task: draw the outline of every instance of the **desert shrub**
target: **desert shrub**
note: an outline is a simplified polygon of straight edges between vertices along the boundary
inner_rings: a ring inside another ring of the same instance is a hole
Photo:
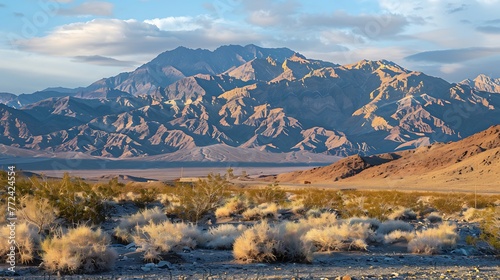
[[[471,208],[482,209],[483,209],[496,206],[495,205],[495,198],[491,196],[483,195],[478,195],[468,194],[470,195],[465,195],[463,198],[467,206]]]
[[[197,181],[193,186],[185,186],[176,188],[179,190],[176,196],[179,201],[177,205],[168,210],[169,212],[176,215],[185,220],[193,222],[197,222],[204,216],[211,212],[215,211],[219,206],[223,205],[227,190],[229,186],[229,182],[224,177],[219,174],[215,175],[210,173],[206,179]]]
[[[17,224],[15,230],[16,233],[15,238],[16,243],[14,246],[16,247],[16,259],[25,264],[33,262],[37,258],[39,254],[40,246],[40,235],[38,234],[36,226],[24,222]],[[7,243],[10,233],[10,228],[4,225],[0,229],[0,235],[1,239],[0,246],[0,255],[3,259],[10,251],[10,247],[14,245]]]
[[[469,222],[473,221],[473,220],[478,218],[478,210],[474,208],[467,208],[462,214],[465,221]]]
[[[271,184],[266,187],[262,188],[254,189],[246,191],[246,195],[250,201],[256,204],[270,203],[283,204],[287,199],[286,192],[276,184]]]
[[[296,215],[305,216],[309,209],[310,211],[311,209],[306,208],[301,200],[295,200],[294,202],[293,200],[290,206],[292,208],[290,209],[292,213],[293,213]]]
[[[417,217],[417,215],[412,209],[401,207],[402,206],[398,207],[390,214],[387,217],[392,220],[415,220]]]
[[[30,224],[34,225],[37,229],[39,234],[43,232],[47,231],[54,226],[57,218],[58,210],[51,205],[48,199],[44,198],[36,198],[32,196],[26,195],[21,198],[19,202],[18,213],[20,219],[25,221]]]
[[[351,224],[344,222],[340,224],[328,226],[323,228],[313,228],[304,235],[304,240],[311,243],[320,251],[325,251],[360,250],[366,250],[367,246],[366,241],[373,232],[369,229],[370,225],[369,224],[357,223]]]
[[[245,225],[239,225],[237,226],[229,224],[220,225],[215,227],[210,227],[208,231],[204,235],[202,238],[204,239],[201,246],[208,248],[215,249],[221,249],[228,250],[233,248],[233,245],[236,239],[241,235],[243,231],[247,229]]]
[[[416,232],[415,238],[412,239],[408,244],[408,251],[412,253],[435,254],[439,253],[443,250],[451,249],[451,248],[455,247],[458,236],[456,232],[456,225],[449,223],[444,223],[435,228],[430,228],[422,231]]]
[[[253,220],[259,220],[264,218],[277,219],[278,217],[278,205],[274,203],[264,203],[255,207],[245,210],[242,214],[243,219],[248,221]]]
[[[215,214],[217,218],[230,217],[230,216],[235,214],[239,214],[245,209],[246,205],[246,204],[242,199],[242,198],[237,196],[230,199],[222,206],[218,208],[215,210]]]
[[[135,214],[125,217],[121,218],[120,222],[114,231],[114,235],[121,241],[126,242],[132,242],[131,233],[137,226],[141,227],[150,223],[157,224],[166,221],[167,217],[163,211],[160,208],[156,207],[155,208],[142,210]]]
[[[442,222],[442,218],[440,214],[436,212],[433,212],[429,214],[426,219],[431,223],[437,223]]]
[[[143,226],[137,226],[132,234],[132,238],[136,245],[138,245],[144,253],[143,257],[147,261],[158,261],[162,259],[162,255],[174,251],[182,249],[184,247],[195,248],[197,244],[196,240],[200,239],[201,234],[197,227],[191,224],[183,223],[172,223],[169,221],[165,221],[158,224],[151,223]]]
[[[344,207],[341,216],[344,218],[356,217],[363,216],[367,215],[367,211],[365,207],[366,205],[365,206],[367,199],[365,196],[355,196],[357,197],[352,197],[344,201]]]
[[[443,197],[438,197],[434,198],[431,202],[431,205],[440,212],[447,214],[451,214],[459,212],[462,208],[464,204],[464,202],[460,198],[453,196],[447,196]]]
[[[395,243],[403,241],[408,242],[412,240],[415,237],[415,233],[413,232],[403,231],[399,230],[395,230],[384,236],[384,243],[389,244]]]
[[[341,192],[337,192],[328,190],[319,191],[315,190],[305,190],[298,193],[301,198],[303,204],[306,209],[341,209],[343,205],[343,196]]]
[[[156,188],[153,188],[147,189],[144,188],[139,190],[139,194],[138,195],[133,201],[136,206],[140,208],[144,208],[149,204],[157,200],[157,199],[159,192]]]
[[[38,198],[46,198],[52,206],[58,209],[59,216],[72,224],[92,223],[96,224],[105,220],[106,208],[102,198],[99,194],[95,192],[91,186],[78,178],[72,178],[66,173],[62,179],[58,181],[40,181],[35,178],[31,178],[32,186],[31,194]]]
[[[42,243],[43,257],[43,263],[45,268],[52,271],[60,271],[68,273],[92,273],[109,270],[112,268],[117,257],[117,253],[113,249],[108,247],[110,240],[109,236],[99,229],[95,231],[86,226],[80,226],[70,230],[65,234],[51,239],[47,239]]]
[[[377,234],[382,235],[386,235],[392,232],[397,230],[409,232],[413,231],[414,229],[412,225],[407,223],[403,221],[395,220],[389,220],[380,224],[376,232]]]
[[[482,214],[482,220],[480,223],[481,233],[480,238],[486,241],[498,251],[500,251],[500,207],[493,208],[489,208],[484,210]]]
[[[264,262],[268,263],[281,262],[309,262],[313,259],[309,245],[301,239],[303,232],[298,231],[293,227],[287,227],[289,222],[282,223],[276,226],[272,226],[264,221],[243,232],[241,236],[236,239],[233,248],[233,254],[236,260],[240,262],[249,263]]]
[[[113,199],[118,196],[121,192],[122,188],[125,186],[124,184],[119,182],[117,177],[116,177],[112,179],[106,184],[98,184],[94,185],[93,189],[98,195],[104,199],[109,200]]]
[[[300,218],[299,223],[303,223],[311,228],[318,228],[327,226],[338,223],[337,215],[335,213],[325,212],[326,213],[322,213],[318,216],[310,216],[306,219],[301,219]]]

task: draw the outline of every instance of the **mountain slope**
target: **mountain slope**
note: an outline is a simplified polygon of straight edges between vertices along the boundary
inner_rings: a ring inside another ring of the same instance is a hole
[[[368,186],[388,184],[402,186],[409,186],[421,184],[432,186],[438,185],[444,189],[452,187],[470,186],[475,184],[488,186],[493,190],[500,182],[500,125],[496,125],[460,141],[446,144],[439,143],[413,150],[363,157],[356,155],[343,159],[331,165],[310,170],[281,174],[276,177],[279,182],[295,182],[310,181],[315,183],[322,182],[338,183],[339,185]]]

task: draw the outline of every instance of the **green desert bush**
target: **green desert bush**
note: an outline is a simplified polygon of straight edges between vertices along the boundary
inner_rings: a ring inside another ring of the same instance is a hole
[[[300,238],[304,233],[292,226],[289,227],[290,222],[286,222],[273,226],[264,221],[243,232],[241,236],[236,239],[233,248],[233,254],[235,259],[240,262],[247,263],[255,263],[262,262],[266,263],[283,262],[293,262],[306,263],[312,261],[312,253],[310,245]]]
[[[157,224],[168,220],[166,215],[160,208],[156,207],[155,208],[142,210],[135,214],[125,217],[121,218],[120,222],[114,231],[114,236],[118,239],[123,242],[132,242],[132,233],[136,228],[137,226],[141,227],[148,224]]]
[[[455,195],[445,196],[441,195],[434,198],[431,202],[431,206],[438,210],[440,212],[446,214],[453,214],[459,212],[463,207],[465,203],[462,199],[462,198],[454,196]]]
[[[132,238],[136,245],[140,246],[140,250],[144,252],[143,258],[147,261],[158,261],[162,259],[162,255],[166,254],[172,251],[180,250],[185,247],[194,248],[197,246],[197,241],[203,238],[201,233],[197,227],[191,224],[183,223],[172,223],[169,221],[165,221],[158,224],[151,223],[143,226],[137,226],[132,234]]]
[[[438,227],[426,229],[426,230],[416,232],[415,236],[408,244],[408,251],[412,253],[429,254],[437,254],[445,250],[450,249],[455,247],[458,237],[456,230],[456,225],[449,223],[442,223]]]
[[[179,200],[177,205],[169,208],[169,213],[174,214],[187,221],[198,222],[201,218],[210,213],[213,213],[218,207],[222,206],[227,195],[227,191],[230,183],[224,177],[219,174],[209,174],[206,179],[197,181],[193,186],[187,186],[177,187],[178,192],[175,197]]]
[[[246,195],[251,202],[255,204],[271,203],[275,203],[281,205],[286,202],[287,198],[286,192],[277,184],[271,184],[263,188],[253,189],[246,191]]]
[[[38,258],[40,249],[40,236],[37,227],[31,224],[25,222],[21,222],[16,225],[15,232],[15,245],[9,244],[8,240],[11,230],[10,228],[4,225],[0,229],[0,258],[6,257],[9,252],[11,246],[16,246],[16,259],[24,264],[33,262]]]
[[[84,226],[80,226],[69,230],[66,234],[45,240],[42,244],[43,256],[43,264],[45,268],[51,271],[60,271],[66,273],[93,273],[110,270],[112,268],[117,257],[117,253],[112,248],[108,247],[110,240],[109,236],[99,229],[94,231],[90,227]]]
[[[106,206],[101,196],[93,190],[92,186],[86,183],[82,180],[78,178],[72,178],[66,173],[62,179],[57,181],[53,180],[49,180],[41,181],[35,178],[31,178],[32,188],[29,193],[38,198],[44,198],[48,200],[50,204],[58,210],[58,215],[69,223],[74,224],[92,223],[97,224],[105,220],[106,214]]]
[[[335,209],[340,210],[343,206],[343,196],[342,192],[335,191],[329,190],[323,190],[319,191],[315,190],[300,190],[295,192],[301,199],[303,204],[306,209]]]
[[[480,238],[486,241],[498,251],[496,252],[500,252],[500,207],[491,207],[483,210],[482,215],[482,220],[480,223],[481,233]]]
[[[139,190],[139,194],[138,195],[133,201],[136,206],[140,208],[145,208],[148,204],[152,203],[157,200],[158,195],[159,197],[159,192],[156,188],[144,189],[144,188]]]

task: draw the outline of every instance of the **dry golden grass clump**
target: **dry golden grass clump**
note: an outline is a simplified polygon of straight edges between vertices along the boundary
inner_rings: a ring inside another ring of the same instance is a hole
[[[456,225],[449,223],[444,223],[435,228],[430,228],[422,231],[416,232],[415,236],[408,244],[408,251],[412,253],[433,254],[441,253],[443,249],[444,250],[450,249],[455,247],[459,236],[456,231]]]
[[[245,231],[242,235],[235,240],[233,251],[234,258],[240,262],[248,263],[265,262],[269,263],[278,262],[295,262],[306,263],[312,261],[312,253],[310,244],[301,239],[303,232],[299,231],[296,227],[287,226],[291,223],[286,222],[273,226],[264,221]]]
[[[156,207],[155,208],[142,210],[137,213],[121,219],[119,225],[115,228],[114,233],[115,237],[124,242],[131,242],[132,240],[131,234],[134,229],[138,226],[140,227],[151,223],[156,224],[166,221],[167,217],[160,208]]]
[[[89,227],[85,226],[81,226],[70,230],[64,235],[45,240],[42,244],[44,268],[53,271],[59,271],[71,273],[93,273],[110,270],[112,268],[117,257],[117,253],[111,248],[107,246],[111,243],[108,235],[104,233],[99,229],[94,231]]]
[[[367,223],[356,223],[352,224],[345,222],[336,225],[332,225],[322,228],[314,228],[308,231],[304,236],[304,240],[313,244],[318,251],[331,251],[354,250],[366,250],[368,246],[366,240],[374,233],[370,229],[370,225]]]
[[[40,236],[37,229],[34,225],[23,222],[16,225],[15,232],[16,233],[15,238],[16,244],[14,245],[8,243],[8,239],[11,232],[11,229],[5,225],[0,228],[0,255],[4,258],[10,251],[11,246],[16,246],[16,259],[24,264],[33,262],[38,256],[40,248]]]
[[[197,240],[201,238],[200,230],[195,225],[184,223],[172,223],[169,221],[165,221],[158,224],[150,223],[141,227],[137,226],[132,234],[132,238],[136,245],[140,246],[140,248],[144,253],[144,259],[148,261],[158,261],[162,259],[161,255],[177,250],[180,250],[185,247],[194,248],[197,246]]]
[[[218,218],[224,218],[229,217],[232,215],[239,214],[243,212],[247,206],[247,204],[239,197],[234,197],[230,199],[223,205],[215,210],[215,216]]]
[[[275,221],[278,217],[278,212],[279,206],[275,203],[265,203],[261,204],[256,207],[250,208],[246,210],[242,213],[243,219],[247,221],[258,220],[265,218],[275,219]]]
[[[238,225],[225,224],[217,226],[210,227],[208,231],[204,233],[201,237],[202,240],[198,240],[200,246],[212,249],[217,249],[228,250],[232,249],[235,241],[247,228],[245,225]]]

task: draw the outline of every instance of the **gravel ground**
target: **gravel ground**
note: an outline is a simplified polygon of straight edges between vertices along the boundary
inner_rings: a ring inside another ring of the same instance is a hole
[[[460,256],[452,254],[427,256],[396,252],[351,252],[317,253],[312,264],[293,264],[289,263],[269,264],[240,264],[234,263],[231,251],[198,250],[182,252],[176,255],[169,256],[168,260],[157,265],[151,264],[144,264],[141,260],[141,254],[123,246],[115,245],[121,259],[116,263],[114,271],[95,275],[60,276],[50,275],[36,267],[19,267],[17,276],[7,277],[0,277],[0,279],[146,279],[496,279],[500,279],[500,258],[492,256]]]

